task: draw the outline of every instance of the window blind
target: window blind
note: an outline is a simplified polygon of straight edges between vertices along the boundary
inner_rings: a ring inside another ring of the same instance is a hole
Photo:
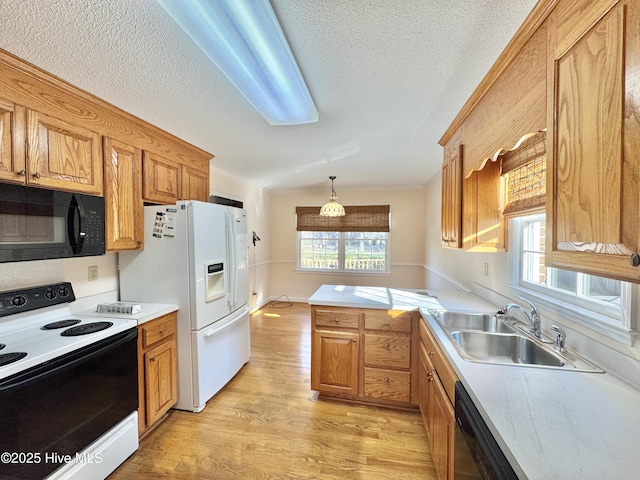
[[[545,205],[546,189],[546,132],[542,132],[532,136],[526,140],[516,149],[501,155],[501,163],[502,175],[506,177],[506,187],[507,203],[503,211],[503,215],[512,216],[543,210]]]
[[[389,223],[390,205],[369,205],[365,206],[345,206],[345,215],[341,217],[324,217],[319,215],[321,206],[300,206],[296,207],[297,224],[297,231],[331,231],[354,232],[389,232]]]

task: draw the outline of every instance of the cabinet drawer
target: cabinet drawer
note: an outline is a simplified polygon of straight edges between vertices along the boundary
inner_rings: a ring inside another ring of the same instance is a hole
[[[140,334],[142,338],[142,347],[146,348],[164,339],[169,338],[176,333],[176,313],[172,313],[144,324],[140,326]]]
[[[393,310],[366,310],[364,313],[364,323],[365,329],[374,330],[382,330],[404,332],[410,333],[411,331],[412,312]]]
[[[406,402],[410,402],[411,380],[411,374],[408,372],[371,368],[364,367],[364,396],[369,397],[374,397],[380,399],[401,401]]]
[[[411,349],[411,339],[407,337],[403,337],[383,335],[375,335],[365,333],[365,347],[364,360],[366,365],[376,365],[394,368],[403,368],[407,369],[410,367]]]
[[[358,328],[360,315],[358,311],[354,311],[334,309],[321,309],[319,308],[315,310],[315,326],[354,328]]]

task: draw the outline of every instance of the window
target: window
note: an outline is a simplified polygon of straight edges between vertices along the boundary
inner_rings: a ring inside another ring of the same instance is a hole
[[[314,270],[318,271],[327,270],[343,272],[377,272],[388,273],[387,248],[388,232],[334,232],[300,231],[298,235],[298,269],[303,270]]]
[[[373,205],[369,206],[345,206],[345,217],[323,217],[319,215],[320,207],[296,207],[298,239],[298,253],[297,266],[299,270],[365,273],[388,273],[389,269],[388,253],[389,221],[390,205]]]
[[[619,311],[621,295],[621,281],[575,272],[545,267],[544,245],[545,241],[545,227],[544,216],[538,216],[519,218],[522,228],[522,257],[521,282],[530,288],[545,288],[557,293],[571,296],[611,308],[611,314],[615,310]]]
[[[511,289],[526,296],[536,303],[547,308],[560,318],[579,324],[627,345],[633,344],[633,336],[636,323],[631,312],[636,291],[630,283],[583,273],[545,267],[545,215],[540,215],[512,218],[512,253],[509,257],[511,277]]]

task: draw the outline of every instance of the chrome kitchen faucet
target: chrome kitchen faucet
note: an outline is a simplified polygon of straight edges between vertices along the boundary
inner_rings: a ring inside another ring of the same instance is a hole
[[[537,338],[542,340],[540,316],[534,304],[528,300],[520,296],[517,296],[531,307],[531,312],[527,312],[523,307],[515,303],[509,303],[502,307],[502,309],[498,311],[498,313],[506,316],[511,309],[514,308],[521,312],[526,318],[529,324],[529,328],[528,332]]]

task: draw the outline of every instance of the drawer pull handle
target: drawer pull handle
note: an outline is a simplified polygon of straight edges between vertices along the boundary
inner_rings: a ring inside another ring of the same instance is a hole
[[[337,318],[335,318],[335,323],[339,323],[339,319]]]
[[[389,383],[390,381],[388,377],[384,378],[385,383]]]
[[[434,354],[434,352],[429,351],[428,354],[429,356],[433,356]]]
[[[160,334],[164,334],[166,331],[166,329],[163,329],[159,331]]]
[[[390,345],[387,343],[385,343],[383,349],[384,347],[387,351],[388,350],[390,349]]]

